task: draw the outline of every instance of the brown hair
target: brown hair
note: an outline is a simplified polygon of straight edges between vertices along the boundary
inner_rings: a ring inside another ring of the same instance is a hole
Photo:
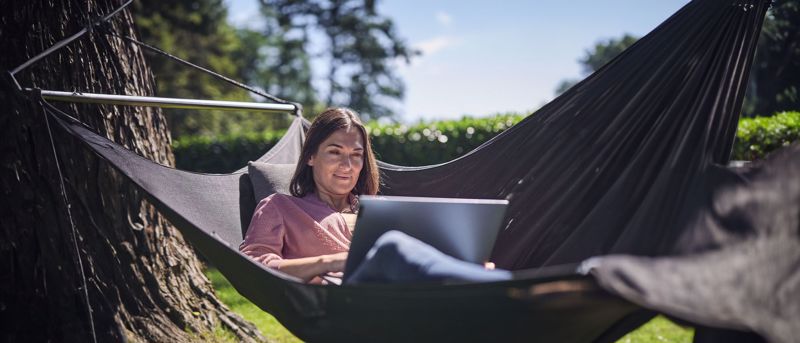
[[[372,195],[377,194],[380,184],[379,171],[367,131],[355,111],[348,108],[337,107],[327,109],[316,117],[307,133],[307,136],[302,148],[301,156],[298,162],[290,184],[290,191],[293,196],[302,197],[314,191],[316,186],[313,177],[313,169],[307,163],[317,151],[322,142],[337,130],[355,127],[361,132],[364,149],[364,163],[356,184],[351,192],[355,195],[363,194]]]

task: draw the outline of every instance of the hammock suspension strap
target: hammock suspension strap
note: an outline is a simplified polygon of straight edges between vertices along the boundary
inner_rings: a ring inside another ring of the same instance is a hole
[[[56,148],[54,142],[49,119],[49,114],[44,112],[45,121],[56,167],[59,179],[61,193],[67,213],[71,229],[71,236],[78,267],[81,277],[83,294],[90,326],[93,342],[97,343],[97,338],[93,316],[93,312],[88,293],[87,281],[83,264],[80,251],[78,247],[76,229],[71,211],[71,204],[68,199],[65,188],[64,181],[64,177],[60,165]],[[43,107],[45,110],[47,113],[47,109]]]
[[[55,44],[41,53],[33,57],[9,72],[12,78],[18,73],[47,56],[69,44],[75,40],[81,37],[88,32],[92,31],[94,27],[98,27],[120,12],[134,0],[129,0],[107,15],[102,17],[98,20],[89,22],[89,25],[71,36],[60,41]]]
[[[41,92],[42,98],[49,100],[90,103],[142,106],[151,106],[169,108],[207,109],[226,110],[246,110],[285,113],[287,112],[302,118],[302,105],[282,99],[218,73],[187,61],[164,51],[128,36],[124,36],[111,32],[105,24],[114,16],[130,4],[134,0],[129,0],[106,16],[101,16],[94,20],[88,20],[89,25],[71,36],[58,42],[41,53],[33,57],[7,73],[10,82],[17,90],[30,92],[34,89],[21,87],[15,75],[38,61],[78,39],[88,32],[99,31],[107,35],[112,36],[137,45],[149,51],[166,57],[205,73],[225,82],[268,99],[275,103],[262,103],[166,98],[139,96],[115,95],[96,94],[75,92],[62,92],[45,90]]]

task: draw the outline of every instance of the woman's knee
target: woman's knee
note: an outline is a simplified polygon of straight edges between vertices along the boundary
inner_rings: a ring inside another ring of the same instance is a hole
[[[408,240],[413,238],[402,232],[395,230],[390,230],[381,235],[376,241],[373,246],[371,255],[378,258],[384,258],[388,256],[392,256],[401,255],[401,251],[408,245]]]
[[[396,230],[390,230],[383,234],[375,243],[373,247],[376,251],[376,255],[381,255],[386,258],[399,259],[403,260],[409,263],[420,265],[428,265],[437,260],[446,259],[447,256],[432,246],[404,233]]]
[[[389,230],[380,236],[372,246],[378,250],[385,250],[385,253],[403,255],[407,255],[412,254],[416,256],[427,256],[439,252],[429,245],[409,235],[397,230]]]
[[[374,245],[400,245],[404,242],[410,239],[414,239],[412,237],[400,231],[396,230],[389,230],[381,235],[376,241]]]

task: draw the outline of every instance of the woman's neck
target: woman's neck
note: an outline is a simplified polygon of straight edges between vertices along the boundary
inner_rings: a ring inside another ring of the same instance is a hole
[[[341,212],[350,209],[349,195],[340,195],[332,194],[317,190],[316,193],[317,197],[323,202],[327,204],[336,211]]]

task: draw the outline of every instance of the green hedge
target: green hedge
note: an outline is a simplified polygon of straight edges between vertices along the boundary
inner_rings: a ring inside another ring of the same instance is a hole
[[[177,168],[181,169],[199,172],[218,173],[229,172],[245,166],[247,162],[258,158],[271,148],[284,134],[285,131],[267,131],[260,133],[249,133],[237,135],[209,136],[184,136],[173,141],[173,148]]]
[[[388,163],[411,166],[429,165],[445,162],[472,150],[491,138],[522,120],[526,116],[515,114],[501,114],[496,116],[487,118],[475,118],[465,117],[460,120],[449,120],[433,122],[424,122],[409,126],[401,124],[385,125],[370,123],[367,126],[378,159]]]
[[[459,120],[450,120],[431,122],[422,122],[414,125],[369,123],[367,127],[371,134],[374,147],[379,159],[389,163],[411,166],[435,164],[453,159],[475,148],[487,140],[522,120],[525,116],[517,114],[501,114],[488,118],[475,118],[465,117]],[[200,136],[181,137],[174,142],[174,149],[178,168],[187,170],[216,173],[233,171],[245,165],[247,161],[258,158],[279,140],[284,131],[214,137]],[[771,117],[743,118],[740,122],[733,156],[734,160],[751,160],[764,157],[770,151],[800,139],[800,112],[784,112]]]
[[[800,112],[782,112],[770,117],[765,117],[745,118],[741,119],[738,126],[736,143],[734,147],[733,159],[738,160],[751,160],[763,158],[766,154],[779,148],[800,140]]]

